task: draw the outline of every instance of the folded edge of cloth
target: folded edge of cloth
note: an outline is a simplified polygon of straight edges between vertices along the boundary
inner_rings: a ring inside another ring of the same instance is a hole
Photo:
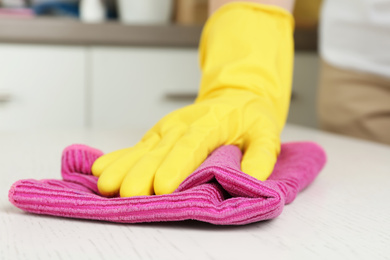
[[[240,225],[274,218],[280,215],[285,204],[291,203],[295,199],[296,195],[313,181],[325,164],[326,160],[325,152],[319,145],[309,142],[282,143],[282,148],[272,175],[265,181],[260,181],[240,171],[241,151],[235,146],[223,146],[215,150],[196,171],[183,181],[177,190],[172,194],[123,198],[116,197],[108,198],[99,195],[97,187],[97,178],[91,174],[91,166],[96,159],[103,154],[101,151],[84,145],[71,145],[64,150],[62,157],[62,174],[63,180],[20,180],[13,184],[9,192],[9,200],[17,207],[28,212],[47,215],[125,223],[176,221],[191,219],[221,225]]]

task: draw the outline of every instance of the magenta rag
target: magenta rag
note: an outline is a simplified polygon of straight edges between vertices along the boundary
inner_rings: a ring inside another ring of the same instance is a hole
[[[322,148],[316,144],[308,142],[284,143],[272,175],[265,181],[260,181],[240,171],[241,151],[235,146],[223,146],[215,150],[194,173],[185,179],[174,193],[165,195],[142,196],[123,198],[118,197],[108,198],[100,195],[97,188],[97,178],[91,174],[91,167],[94,161],[103,154],[101,151],[84,145],[72,145],[63,150],[62,161],[62,180],[20,180],[13,184],[9,192],[9,200],[17,207],[25,211],[40,214],[73,218],[98,220],[125,223],[176,221],[191,219],[221,225],[241,225],[274,218],[281,214],[284,205],[292,202],[298,193],[312,182],[318,174],[326,162],[326,155]]]

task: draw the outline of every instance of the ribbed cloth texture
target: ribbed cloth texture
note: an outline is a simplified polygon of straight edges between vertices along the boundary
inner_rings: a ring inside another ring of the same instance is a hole
[[[318,174],[326,162],[326,155],[322,148],[316,144],[307,142],[282,144],[282,148],[272,175],[265,181],[260,181],[240,171],[241,151],[235,146],[223,146],[215,150],[196,171],[185,180],[174,193],[165,195],[143,196],[124,198],[107,198],[99,195],[97,187],[97,178],[91,174],[91,166],[96,159],[103,154],[101,151],[84,145],[71,145],[64,150],[62,157],[62,180],[20,180],[13,184],[9,192],[9,200],[17,207],[25,211],[38,214],[126,223],[177,221],[192,219],[220,225],[240,225],[274,218],[280,215],[285,204],[291,203],[299,192],[312,182]]]

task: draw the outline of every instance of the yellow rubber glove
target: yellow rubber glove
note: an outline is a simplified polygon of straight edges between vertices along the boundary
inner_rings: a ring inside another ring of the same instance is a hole
[[[101,193],[108,196],[120,192],[120,196],[124,197],[140,195],[165,194],[173,192],[185,178],[189,176],[205,159],[213,150],[222,145],[235,144],[243,151],[242,170],[260,180],[265,180],[272,171],[280,149],[280,133],[286,121],[291,90],[293,50],[293,19],[288,12],[280,8],[250,3],[232,3],[220,8],[208,21],[203,31],[200,46],[200,61],[203,74],[199,95],[195,103],[171,113],[158,122],[134,147],[116,151],[100,157],[92,166],[92,171],[95,176],[99,176],[98,187]]]

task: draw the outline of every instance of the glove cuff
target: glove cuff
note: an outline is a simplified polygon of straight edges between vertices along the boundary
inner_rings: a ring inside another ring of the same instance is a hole
[[[284,126],[287,115],[291,92],[293,57],[293,30],[294,22],[291,14],[280,7],[251,3],[235,2],[223,6],[210,17],[203,30],[199,48],[199,55],[202,72],[202,79],[197,102],[206,99],[213,92],[223,93],[225,89],[238,89],[251,92],[269,101],[273,108],[278,121]]]

